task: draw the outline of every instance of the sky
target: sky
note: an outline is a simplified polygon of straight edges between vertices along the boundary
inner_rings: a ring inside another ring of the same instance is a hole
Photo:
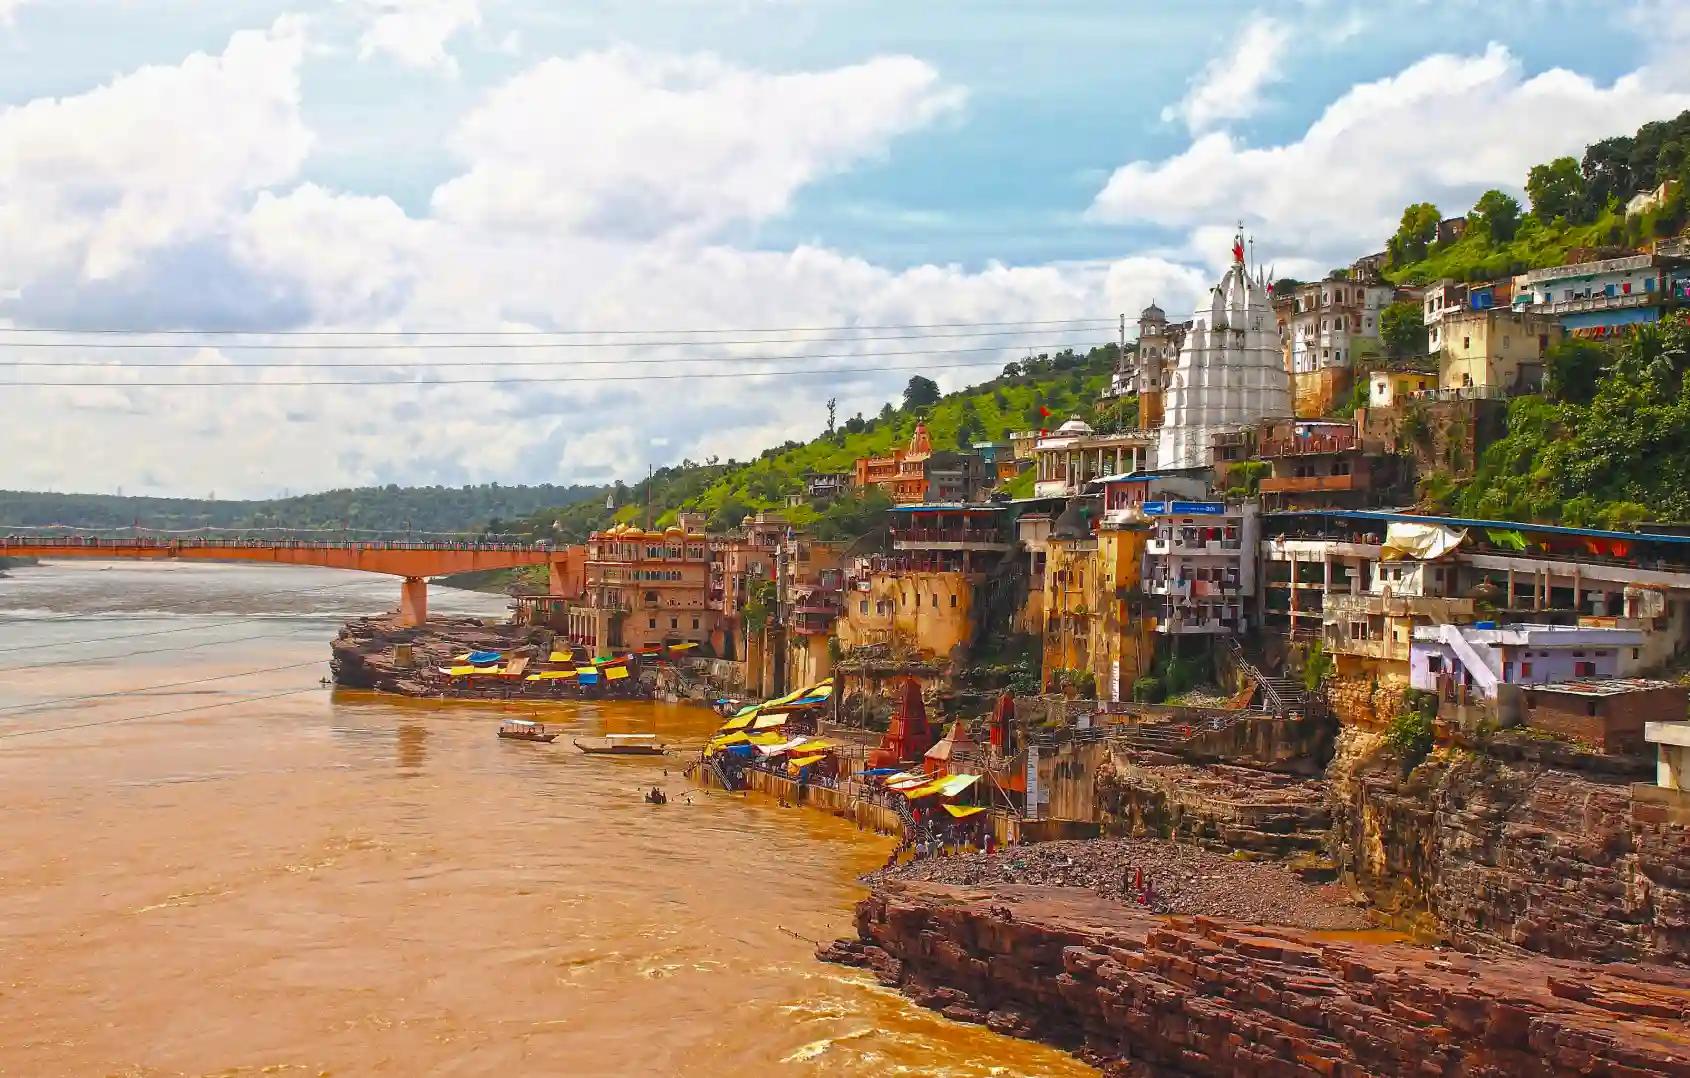
[[[1428,199],[1453,216],[1491,186],[1519,194],[1529,166],[1690,108],[1690,17],[1679,3],[1280,0],[1279,4],[954,0],[0,0],[0,488],[249,498],[364,484],[604,482],[684,460],[737,459],[821,431],[832,398],[841,417],[873,414],[919,372],[954,390],[1022,353],[1101,344],[1150,301],[1187,317],[1219,276],[1240,221],[1262,268],[1305,279],[1382,248],[1405,204]]]

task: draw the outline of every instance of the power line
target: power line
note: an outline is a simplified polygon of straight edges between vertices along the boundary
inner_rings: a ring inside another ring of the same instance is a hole
[[[153,336],[175,335],[198,336],[277,336],[412,337],[468,336],[511,337],[551,336],[626,336],[650,333],[678,334],[848,332],[890,330],[985,328],[1103,324],[1113,321],[1110,317],[982,322],[952,322],[818,326],[613,329],[493,330],[374,330],[288,329],[256,330],[226,328],[184,329],[31,327],[0,327],[0,332],[15,334]]]
[[[727,378],[811,377],[833,375],[993,367],[1002,365],[996,359],[967,362],[796,370],[670,373],[592,376],[585,378],[551,377],[501,377],[478,379],[412,379],[381,381],[368,380],[216,381],[127,382],[109,381],[88,382],[0,381],[0,388],[203,388],[374,387],[391,389],[412,386],[438,386],[503,384],[583,384],[633,381],[718,379]]]
[[[178,350],[191,347],[213,347],[225,351],[256,351],[531,350],[632,348],[637,347],[695,347],[699,346],[840,343],[994,337],[1020,337],[1053,333],[1090,334],[1097,332],[1095,326],[1062,330],[1040,329],[833,337],[793,338],[715,338],[702,340],[660,339],[608,342],[586,341],[502,341],[490,342],[458,341],[449,342],[339,343],[321,341],[309,343],[225,342],[214,345],[172,341],[24,341],[0,340],[1,346],[37,349]]]
[[[322,665],[324,660],[318,659],[308,662],[291,664],[176,682],[152,685],[131,689],[61,698],[18,705],[0,707],[0,713],[13,713],[32,714],[61,709],[64,705],[124,696],[136,696],[145,695],[163,689],[179,688],[269,673]]]
[[[154,718],[166,717],[220,708],[260,702],[315,691],[314,687],[285,691],[259,696],[131,716],[51,727],[0,733],[0,740],[111,725]]]
[[[278,368],[374,368],[419,369],[461,367],[640,366],[689,363],[745,364],[813,360],[849,359],[864,360],[886,357],[1016,352],[1039,349],[1072,348],[1083,341],[1058,342],[1037,344],[1009,342],[981,346],[839,353],[807,353],[772,356],[678,356],[655,358],[507,360],[337,361],[263,361],[237,364],[201,361],[129,363],[112,360],[39,360],[25,359],[0,361],[0,367],[97,368],[116,370],[163,368],[189,368],[231,370]],[[0,347],[49,347],[37,345],[19,346],[0,341]],[[341,351],[342,346],[324,345],[324,350]],[[122,346],[85,345],[91,349]]]

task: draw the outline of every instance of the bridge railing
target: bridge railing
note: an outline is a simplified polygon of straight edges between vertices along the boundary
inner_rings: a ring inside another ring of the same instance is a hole
[[[234,547],[238,548],[408,550],[436,551],[447,550],[483,551],[550,551],[558,548],[544,540],[532,544],[468,540],[447,541],[275,539],[237,537],[217,538],[114,538],[85,536],[11,534],[0,538],[0,549],[48,546],[119,550],[163,550]]]

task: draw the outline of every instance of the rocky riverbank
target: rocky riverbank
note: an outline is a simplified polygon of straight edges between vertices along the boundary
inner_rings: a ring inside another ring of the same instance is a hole
[[[857,936],[819,949],[823,960],[870,969],[884,983],[955,1020],[983,1023],[1002,1033],[1042,1040],[1074,1052],[1112,1075],[1547,1075],[1690,1075],[1690,1050],[1682,1030],[1690,1011],[1690,974],[1678,968],[1601,965],[1510,954],[1470,955],[1301,929],[1273,928],[1228,919],[1160,915],[1084,888],[1003,884],[982,888],[909,880],[882,880],[857,909]]]
[[[1217,916],[1260,923],[1326,930],[1360,930],[1371,925],[1365,909],[1355,896],[1340,886],[1310,884],[1282,864],[1249,862],[1196,846],[1155,839],[1097,839],[1057,841],[1003,849],[989,857],[969,856],[912,861],[865,877],[872,884],[913,881],[965,886],[1030,886],[1081,889],[1104,899],[1132,904],[1153,913]]]
[[[337,685],[418,697],[501,700],[512,699],[535,700],[650,696],[650,692],[637,676],[584,688],[572,680],[527,681],[523,677],[477,678],[449,677],[440,668],[455,665],[453,657],[474,651],[498,651],[512,658],[525,657],[536,663],[545,660],[557,644],[551,630],[530,626],[492,623],[469,617],[430,618],[424,626],[403,626],[393,616],[350,618],[331,645],[331,668]]]

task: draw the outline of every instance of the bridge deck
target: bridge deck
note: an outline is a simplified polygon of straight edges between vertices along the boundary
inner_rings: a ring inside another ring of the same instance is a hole
[[[346,569],[413,578],[550,563],[566,557],[563,549],[505,544],[474,543],[444,544],[393,542],[359,542],[335,543],[302,541],[98,539],[16,536],[0,538],[0,555],[43,558],[163,559],[258,562]]]

